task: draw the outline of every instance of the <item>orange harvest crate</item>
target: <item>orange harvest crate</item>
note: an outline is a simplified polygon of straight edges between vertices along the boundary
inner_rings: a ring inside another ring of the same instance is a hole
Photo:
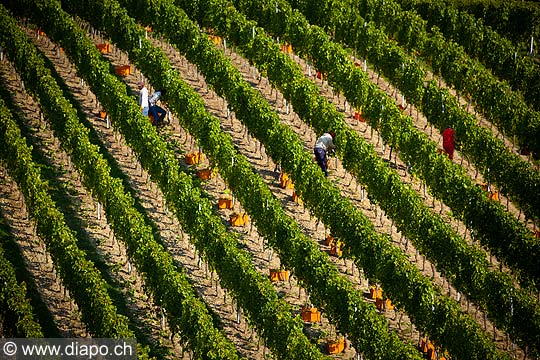
[[[330,254],[334,256],[341,257],[342,255],[342,251],[340,247],[340,242],[338,241],[339,242],[335,242],[330,245]]]
[[[282,171],[281,171],[279,180],[280,182],[280,186],[283,188],[285,188],[288,180],[289,180],[289,178],[288,174],[287,174]]]
[[[291,53],[293,52],[292,47],[292,45],[287,43],[283,43],[281,46],[281,51],[285,53]]]
[[[274,282],[280,281],[284,281],[288,280],[289,276],[289,274],[288,270],[272,269],[270,269],[270,280]]]
[[[211,178],[211,169],[203,169],[198,171],[197,172],[197,177],[203,180],[207,180]]]
[[[221,198],[219,199],[218,200],[218,208],[223,209],[232,209],[232,199],[228,198]]]
[[[344,351],[344,338],[340,338],[342,339],[334,340],[329,340],[327,344],[327,349],[329,354],[338,354]]]
[[[330,245],[335,244],[335,238],[333,236],[329,235],[327,235],[325,239],[325,244],[328,246],[332,246]]]
[[[210,35],[208,36],[210,40],[211,41],[216,45],[220,45],[222,42],[222,38],[218,36],[214,35]]]
[[[197,151],[196,152],[190,153],[185,156],[185,161],[188,165],[192,165],[197,164],[204,159],[204,155],[201,153]]]
[[[382,297],[377,297],[376,301],[376,305],[377,309],[381,311],[383,310],[387,310],[389,311],[394,310],[394,306],[389,298],[383,301]]]
[[[250,219],[249,220],[249,215],[244,212],[240,213],[234,214],[230,216],[230,221],[232,226],[242,226],[248,223],[249,223]]]
[[[116,66],[115,69],[115,74],[119,75],[120,76],[126,76],[132,74],[132,69],[130,65],[123,65],[119,66]]]
[[[430,360],[436,360],[436,353],[434,345],[432,341],[430,341],[428,342],[427,351],[427,358]]]
[[[360,122],[365,123],[366,121],[365,119],[360,112],[356,111],[354,113],[354,119],[359,121]]]
[[[292,181],[287,174],[282,171],[280,175],[280,187],[284,189],[294,189],[294,185]]]
[[[306,322],[320,322],[321,320],[321,315],[317,308],[302,308],[301,311],[301,316],[303,321]]]
[[[242,215],[240,214],[232,214],[230,218],[230,222],[232,226],[243,226],[244,224],[244,220]]]
[[[427,353],[428,348],[428,344],[426,339],[425,338],[421,338],[420,347],[420,348],[423,353]]]
[[[102,53],[105,54],[105,53],[109,53],[111,52],[111,48],[109,43],[102,43],[100,44],[96,44],[97,49]]]
[[[370,289],[370,294],[372,299],[381,298],[382,298],[382,289],[380,288],[377,290],[375,286],[372,286]]]

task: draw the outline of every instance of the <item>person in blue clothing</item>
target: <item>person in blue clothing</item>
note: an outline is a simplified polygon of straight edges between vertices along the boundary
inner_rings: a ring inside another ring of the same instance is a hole
[[[314,148],[314,152],[316,160],[318,164],[321,168],[325,175],[328,176],[327,163],[328,158],[327,157],[327,153],[335,149],[335,144],[334,146],[333,140],[335,137],[335,133],[332,131],[328,133],[325,133],[317,140]]]
[[[148,113],[153,117],[154,121],[154,125],[159,126],[163,125],[163,120],[167,113],[163,108],[157,105],[158,99],[159,101],[161,97],[163,93],[164,95],[164,90],[162,91],[155,91],[152,95],[148,100],[149,104],[149,109]]]

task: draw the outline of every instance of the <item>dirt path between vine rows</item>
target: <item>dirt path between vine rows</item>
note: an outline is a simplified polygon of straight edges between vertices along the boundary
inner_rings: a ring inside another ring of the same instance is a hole
[[[434,282],[451,296],[460,298],[462,309],[472,314],[482,327],[491,333],[493,332],[493,325],[485,319],[484,314],[466,300],[464,296],[459,295],[437,271],[432,266],[423,256],[418,256],[417,252],[410,244],[406,245],[406,240],[392,229],[392,222],[383,215],[383,211],[370,203],[361,190],[357,190],[362,187],[346,173],[336,158],[330,176],[338,184],[343,193],[347,195],[359,209],[363,211],[375,225],[378,231],[392,236],[395,244],[399,245],[426,276],[434,277]],[[259,77],[258,71],[236,54],[226,50],[236,67],[243,73],[245,79],[260,91],[280,116],[281,120],[288,125],[303,139],[306,150],[310,151],[314,144],[316,136],[295,114],[288,110],[282,94],[271,88],[267,79]],[[428,206],[433,207],[436,212],[443,214],[445,218],[458,233],[465,234],[465,238],[471,243],[470,233],[466,231],[464,225],[448,216],[449,210],[441,203],[435,200],[425,191],[421,182],[407,174],[405,164],[401,163],[394,155],[393,161],[403,182],[417,191],[424,199],[424,203]],[[316,78],[313,72],[312,79],[320,85],[322,94],[333,102],[339,110],[343,112],[351,125],[370,143],[374,146],[380,157],[388,157],[389,151],[384,149],[382,142],[377,136],[371,136],[371,129],[365,124],[355,121],[351,109],[347,109],[338,97],[334,95],[329,87]],[[496,330],[496,342],[501,349],[506,348],[509,344],[505,335],[500,331]],[[488,257],[494,266],[498,265],[495,258]],[[308,70],[306,64],[301,62],[307,75]]]
[[[62,336],[69,337],[77,337],[82,336],[86,333],[77,310],[77,306],[69,296],[64,296],[64,289],[59,278],[55,276],[52,260],[45,250],[45,243],[37,236],[34,221],[30,219],[23,199],[24,198],[16,183],[8,174],[6,168],[0,167],[0,208],[4,216],[25,261],[26,267],[34,280],[43,302],[51,314],[57,328]]]
[[[259,143],[252,140],[249,136],[249,132],[238,122],[239,131],[235,125],[234,114],[232,114],[230,119],[225,119],[226,114],[221,115],[225,124],[222,126],[233,138],[238,148],[242,150],[250,160],[252,164],[263,177],[271,187],[277,188],[276,184],[277,180],[277,172],[270,176],[263,176],[272,172],[274,167],[273,163],[269,163],[263,170],[258,170],[259,164],[256,164],[256,156],[252,156],[253,151],[261,147]],[[276,98],[272,98],[272,91],[267,82],[258,82],[253,79],[258,77],[257,71],[250,67],[246,62],[236,61],[235,65],[242,71],[246,79],[251,82],[251,85],[258,88],[265,96],[270,103],[274,106],[274,110],[281,115],[285,122],[291,123],[290,118],[295,118],[294,114],[289,115],[284,111],[285,107],[282,97],[277,93]],[[381,211],[369,211],[372,207],[371,204],[362,204],[366,199],[357,197],[356,201],[361,208],[365,208],[371,214],[370,219],[376,223],[381,222],[381,228],[386,227],[386,233],[390,232],[390,221],[383,216]],[[493,326],[487,321],[485,321],[483,314],[466,301],[462,296],[462,309],[469,310],[481,325],[488,330],[493,331]],[[354,183],[351,179],[345,178],[345,173],[342,168],[338,168],[336,176],[343,182],[341,186],[347,194],[358,194],[358,185]],[[433,276],[433,270],[430,264],[421,257],[419,258],[414,249],[409,248],[409,253],[411,257],[424,272],[427,276]],[[309,228],[300,220],[298,215],[291,215],[301,222],[308,235],[318,239],[321,244],[325,234],[317,234],[317,229],[313,230],[313,225]],[[444,288],[450,290],[450,295],[455,296],[456,292],[448,286],[448,282],[441,278],[439,273],[435,272],[436,282]],[[291,125],[300,135],[304,134],[307,130],[302,123],[297,122]],[[496,335],[500,346],[506,346],[505,337],[501,332],[497,331]],[[282,202],[285,208],[296,205],[290,201],[290,194],[289,193]],[[202,90],[203,99],[207,86],[203,83],[197,83],[191,85]],[[184,60],[177,60],[175,64],[179,67],[183,66]],[[315,138],[314,134],[310,133],[309,136],[309,141],[313,143]],[[238,59],[237,55],[233,53],[232,58],[236,60]],[[306,145],[306,149],[310,149],[312,145]],[[227,126],[229,121],[231,121],[231,125]],[[396,244],[401,242],[396,239]],[[281,190],[278,190],[273,193],[275,194]],[[460,225],[458,221],[456,228]],[[350,182],[347,186],[344,184]],[[404,240],[401,244],[405,244]],[[392,321],[393,317],[389,320]]]
[[[242,316],[238,324],[236,307],[230,296],[219,286],[216,275],[210,272],[206,264],[201,261],[192,245],[188,241],[189,237],[181,228],[175,217],[167,209],[163,195],[154,183],[150,181],[147,172],[143,170],[132,151],[125,143],[121,135],[115,132],[113,126],[97,116],[100,108],[89,88],[81,85],[81,80],[76,74],[76,70],[63,55],[57,53],[54,44],[44,43],[39,46],[54,64],[83,108],[93,128],[126,177],[130,185],[135,191],[139,201],[156,228],[162,241],[177,263],[182,264],[198,292],[220,320],[226,334],[235,344],[242,355],[251,359],[263,359],[269,352],[252,330],[248,328]],[[157,331],[153,337],[173,350],[175,359],[184,353],[177,341],[173,343],[169,340],[171,335],[166,323],[160,325],[160,310],[147,301],[148,306],[158,315]],[[179,148],[179,158],[184,153],[195,149],[195,144],[184,131],[180,132],[181,140],[167,133],[165,128],[162,134]],[[116,64],[124,64],[127,58],[123,53],[115,51],[110,57],[115,58]],[[126,78],[128,84],[134,89],[139,77],[135,74]],[[171,124],[178,123],[175,117],[170,117]],[[190,358],[187,350],[184,357]]]
[[[41,120],[41,112],[38,103],[22,91],[17,80],[12,77],[4,76],[4,81],[9,87],[18,104],[25,104],[22,113],[25,119],[24,124],[32,135],[29,141],[43,156],[47,168],[54,168],[52,183],[59,183],[54,186],[56,194],[54,199],[65,216],[67,224],[75,230],[80,247],[91,253],[90,258],[104,272],[104,276],[115,289],[113,298],[120,309],[128,308],[127,313],[138,333],[148,339],[144,341],[154,341],[157,350],[160,346],[157,340],[148,340],[151,336],[159,338],[158,334],[161,330],[160,321],[156,310],[149,306],[148,298],[143,291],[143,281],[128,261],[125,247],[115,239],[114,235],[107,223],[104,212],[82,185],[79,175],[68,156],[59,146],[59,142],[55,137],[46,119]],[[89,336],[86,332],[81,331],[75,332],[77,327],[73,326],[74,330],[65,329],[62,335],[81,336]],[[12,74],[15,70],[5,61],[1,69],[3,74]],[[48,299],[48,294],[42,297]],[[70,309],[76,308],[70,304]],[[81,323],[79,327],[85,328]]]

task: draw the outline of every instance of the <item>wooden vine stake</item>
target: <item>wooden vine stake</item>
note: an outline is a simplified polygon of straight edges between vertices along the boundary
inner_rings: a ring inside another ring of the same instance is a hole
[[[165,312],[163,308],[161,308],[161,322],[160,320],[161,329],[164,330],[165,328]]]

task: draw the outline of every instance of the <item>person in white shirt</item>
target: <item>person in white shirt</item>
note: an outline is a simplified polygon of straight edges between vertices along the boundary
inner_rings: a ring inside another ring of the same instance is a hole
[[[139,103],[142,113],[144,116],[148,116],[149,109],[149,105],[148,90],[143,82],[142,81],[138,83],[139,95]]]
[[[325,175],[328,176],[327,165],[327,152],[335,149],[335,144],[334,146],[333,139],[335,138],[335,134],[333,131],[329,133],[324,133],[316,142],[314,149],[314,153],[318,164],[321,168]]]

